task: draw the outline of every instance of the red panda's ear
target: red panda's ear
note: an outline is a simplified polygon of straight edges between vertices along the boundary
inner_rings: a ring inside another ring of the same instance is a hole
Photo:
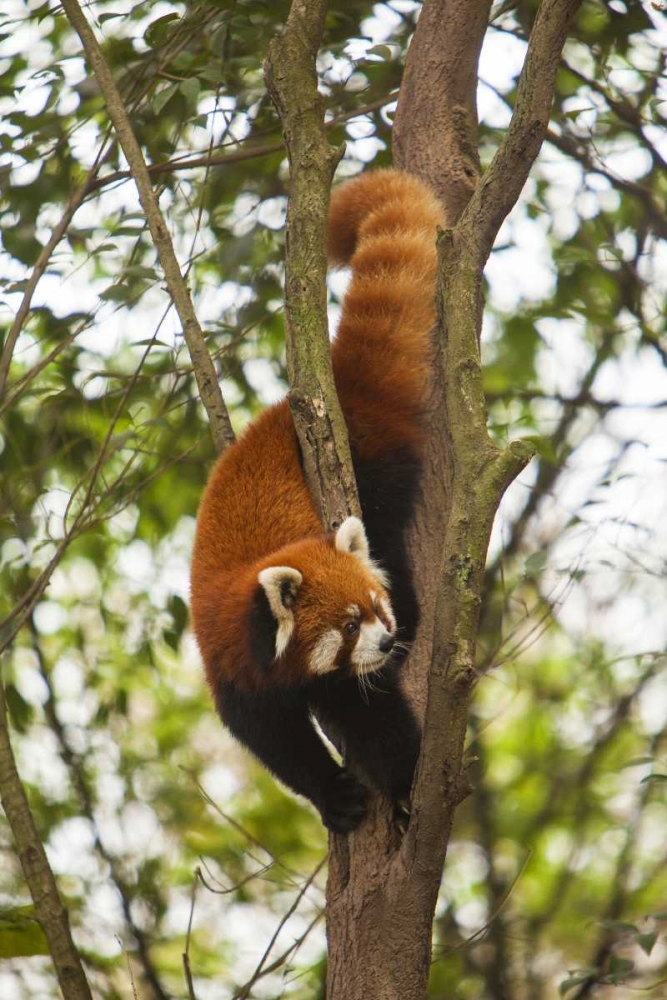
[[[284,566],[270,566],[259,572],[258,580],[266,595],[270,609],[278,625],[276,636],[276,656],[282,655],[288,644],[294,628],[294,620],[293,609],[303,578],[301,573],[292,567]]]
[[[388,586],[388,579],[385,573],[371,557],[365,529],[361,521],[356,516],[350,516],[344,520],[336,532],[334,542],[336,549],[342,552],[346,552],[357,558],[378,580],[384,586]]]
[[[364,527],[361,521],[356,516],[350,516],[342,522],[335,535],[335,549],[354,555],[363,562],[369,561],[370,555],[368,542]]]

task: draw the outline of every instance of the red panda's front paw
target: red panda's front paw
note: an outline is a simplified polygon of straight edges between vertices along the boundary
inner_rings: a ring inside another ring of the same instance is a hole
[[[341,834],[346,833],[356,828],[366,815],[368,804],[369,792],[353,775],[343,769],[335,778],[328,790],[322,813],[323,822],[328,829],[335,833]]]

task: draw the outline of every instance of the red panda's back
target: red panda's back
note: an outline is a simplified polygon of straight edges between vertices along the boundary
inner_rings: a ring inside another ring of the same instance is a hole
[[[230,447],[218,461],[211,474],[200,505],[195,543],[192,576],[193,592],[198,588],[200,578],[213,571],[237,572],[240,565],[248,565],[294,541],[323,530],[302,476],[298,446],[287,401],[270,408],[250,424],[237,443]]]
[[[422,402],[428,371],[429,331],[434,321],[435,240],[439,209],[435,196],[420,181],[395,171],[375,171],[348,182],[332,195],[329,250],[335,263],[351,257],[352,280],[345,297],[333,357],[335,380],[350,434],[367,530],[377,557],[384,561],[397,583],[409,573],[392,558],[402,551],[399,538],[409,514],[418,471],[421,444]],[[298,445],[287,401],[266,410],[215,464],[200,505],[194,550],[191,583],[193,625],[205,660],[208,650],[226,649],[229,671],[239,670],[248,604],[257,589],[257,563],[289,544],[324,533],[303,477]]]

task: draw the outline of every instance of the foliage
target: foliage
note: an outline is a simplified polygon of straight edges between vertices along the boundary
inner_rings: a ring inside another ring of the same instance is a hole
[[[128,995],[130,974],[140,996],[187,995],[181,955],[187,947],[197,998],[218,996],[250,980],[267,944],[327,848],[318,820],[233,747],[214,717],[187,626],[187,564],[197,502],[213,452],[182,337],[163,291],[148,233],[94,82],[87,74],[77,40],[57,7],[14,1],[0,26],[3,268],[1,327],[7,333],[33,268],[74,191],[88,183],[89,191],[48,263],[15,349],[2,411],[2,592],[9,617],[37,580],[45,589],[6,651],[3,672],[19,766],[96,992],[107,999]],[[563,58],[550,136],[520,204],[504,228],[488,269],[488,319],[483,352],[491,422],[496,436],[534,436],[540,456],[507,498],[489,568],[480,657],[480,680],[470,736],[477,790],[459,811],[439,908],[432,995],[465,997],[622,995],[631,985],[657,997],[667,974],[665,828],[664,510],[665,200],[663,17],[647,4],[590,2],[584,4]],[[261,61],[288,4],[247,0],[215,0],[200,4],[97,2],[87,7],[150,165],[238,428],[283,388],[281,266],[286,169],[278,122],[264,90]],[[341,174],[388,163],[392,110],[417,6],[406,0],[380,6],[356,0],[331,5],[319,67],[332,143],[348,142]],[[12,997],[53,996],[55,989],[8,829],[0,826],[0,993]],[[323,989],[322,872],[317,873],[246,995],[314,997]],[[487,164],[508,121],[534,2],[519,2],[494,21],[480,67],[481,155]]]

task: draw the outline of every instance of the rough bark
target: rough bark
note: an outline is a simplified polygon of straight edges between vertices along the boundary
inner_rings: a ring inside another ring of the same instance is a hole
[[[72,939],[67,912],[62,902],[16,768],[9,737],[4,691],[0,680],[0,799],[17,846],[20,863],[34,903],[35,914],[44,932],[64,1000],[93,1000],[81,961]]]
[[[317,88],[315,60],[321,41],[327,5],[326,0],[293,0],[284,31],[271,42],[265,66],[266,85],[281,118],[290,165],[290,187],[286,228],[285,322],[290,406],[303,457],[305,478],[327,530],[334,530],[349,513],[360,514],[346,426],[335,390],[328,333],[326,283],[326,236],[330,185],[343,150],[334,150],[327,141],[324,123],[324,106]]]
[[[478,123],[476,101],[479,54],[488,22],[491,0],[473,0],[466,4],[453,0],[424,3],[406,63],[392,137],[393,160],[396,166],[417,174],[429,182],[441,197],[448,226],[454,226],[465,208],[476,185],[480,170],[477,134]]]
[[[387,822],[375,822],[367,825],[344,845],[349,853],[344,883],[332,863],[329,884],[329,964],[328,993],[334,1000],[383,997],[420,1000],[425,996],[430,966],[431,924],[442,871],[432,868],[425,878],[414,878],[414,859],[399,851]],[[409,50],[394,127],[393,150],[395,165],[425,178],[441,197],[449,225],[456,223],[471,194],[478,176],[476,90],[479,53],[488,20],[489,0],[467,3],[456,0],[426,0]],[[427,682],[432,656],[435,607],[442,573],[440,557],[452,494],[453,460],[449,443],[444,380],[438,376],[446,364],[442,339],[434,339],[434,376],[427,398],[430,428],[420,500],[410,541],[422,618],[419,635],[410,659],[409,691],[422,716],[425,712]],[[420,813],[419,830],[429,826],[436,836],[443,836],[441,817],[430,819]],[[465,792],[465,785],[457,780],[452,790],[459,799]],[[457,761],[460,736],[457,732],[450,760]]]
[[[500,453],[488,437],[478,345],[482,313],[482,271],[500,223],[516,201],[546,131],[558,58],[577,3],[545,0],[538,14],[520,84],[517,112],[488,174],[474,187],[478,170],[475,97],[478,57],[491,5],[485,0],[473,4],[459,0],[426,0],[409,53],[395,125],[395,163],[426,178],[441,196],[451,229],[440,237],[439,330],[434,349],[434,380],[430,393],[431,428],[421,502],[411,540],[422,608],[421,635],[411,658],[411,688],[417,704],[423,706],[428,679],[424,740],[408,833],[397,851],[382,814],[343,844],[333,844],[328,892],[329,971],[327,993],[330,1000],[373,998],[424,1000],[428,984],[432,920],[455,809],[468,790],[464,761],[464,744],[470,697],[474,681],[475,644],[487,547],[493,520],[505,488],[530,458],[530,448],[518,443]]]
[[[367,822],[349,837],[331,837],[327,894],[328,1000],[424,1000],[428,983],[432,921],[455,808],[468,791],[463,755],[486,553],[493,520],[505,488],[530,458],[531,449],[519,442],[500,452],[488,436],[479,353],[483,267],[499,226],[517,198],[546,131],[557,63],[567,30],[579,0],[544,0],[538,13],[519,89],[519,103],[508,134],[484,179],[478,180],[476,93],[478,58],[488,19],[490,0],[426,0],[408,58],[395,127],[395,164],[425,177],[441,196],[450,228],[440,236],[439,329],[434,348],[434,378],[429,400],[432,422],[422,499],[412,538],[423,619],[411,666],[412,692],[426,714],[425,734],[408,833],[401,839],[383,802],[376,798]],[[292,407],[311,489],[328,526],[351,508],[349,451],[336,442],[338,407],[330,376],[324,285],[325,208],[335,157],[325,140],[313,66],[324,22],[325,0],[293,0],[285,33],[272,43],[267,64],[267,83],[282,118],[291,167],[291,193],[288,223],[286,314]]]
[[[491,2],[487,0],[464,3],[459,0],[426,0],[408,54],[394,126],[393,158],[396,166],[424,178],[440,196],[448,226],[456,225],[474,190],[480,174],[476,96],[479,55],[487,26]],[[423,624],[410,663],[409,690],[423,717],[425,712],[428,674],[431,661],[435,604],[441,581],[441,565],[432,554],[442,552],[444,532],[450,509],[453,468],[449,440],[444,381],[437,376],[432,379],[426,404],[431,432],[427,442],[420,500],[410,540]],[[442,372],[444,365],[442,338],[434,337],[433,371]]]

